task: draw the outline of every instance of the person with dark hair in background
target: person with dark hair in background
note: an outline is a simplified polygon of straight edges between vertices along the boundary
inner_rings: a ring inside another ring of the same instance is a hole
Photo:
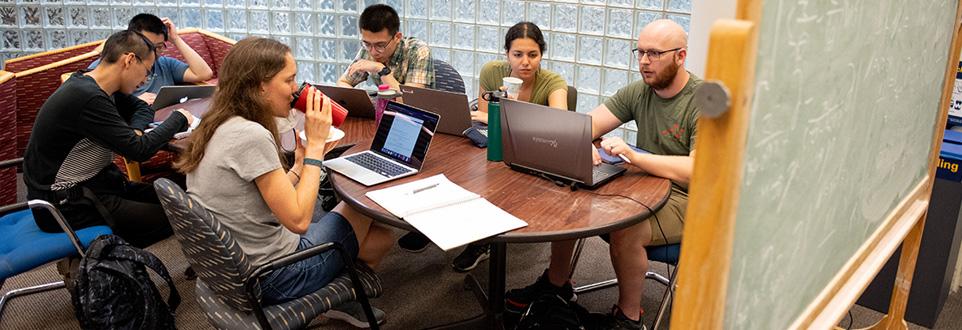
[[[472,119],[476,121],[487,122],[487,101],[480,97],[484,92],[497,90],[501,87],[503,77],[514,77],[523,80],[518,95],[510,95],[509,97],[518,100],[547,106],[563,110],[568,110],[567,99],[567,84],[562,76],[547,69],[542,69],[540,64],[547,47],[543,34],[538,26],[530,22],[522,22],[514,25],[506,32],[504,48],[507,61],[496,60],[486,63],[482,68],[479,75],[479,85],[478,112],[472,112]]]
[[[175,110],[164,122],[148,133],[138,134],[134,130],[143,130],[154,120],[154,112],[145,102],[131,95],[150,75],[156,56],[155,44],[136,31],[125,30],[111,35],[104,44],[102,55],[103,63],[91,72],[75,72],[46,100],[38,113],[24,157],[24,178],[28,199],[43,199],[57,206],[74,229],[106,224],[118,235],[137,247],[145,247],[171,235],[171,228],[152,186],[128,181],[113,163],[114,153],[139,161],[149,159],[178,132],[187,129],[193,118],[186,110]],[[44,231],[57,232],[62,231],[48,212],[37,210],[34,214],[38,226]]]
[[[337,82],[337,86],[352,87],[366,80],[376,85],[386,84],[397,91],[400,85],[419,87],[433,87],[435,78],[430,49],[427,43],[412,37],[404,37],[399,30],[400,22],[398,14],[392,7],[382,4],[376,4],[368,7],[363,11],[359,19],[359,28],[361,36],[361,47],[353,62]]]
[[[481,97],[485,92],[497,90],[502,87],[502,78],[513,77],[521,79],[522,83],[518,94],[508,96],[513,99],[552,107],[563,111],[567,110],[567,83],[561,75],[540,67],[543,54],[547,47],[543,34],[538,26],[530,22],[520,22],[511,27],[506,33],[504,47],[507,60],[497,60],[486,63],[481,69],[479,77],[478,111],[471,111],[472,120],[487,123],[487,102]],[[489,245],[470,244],[451,262],[454,271],[465,272],[472,270],[482,261],[489,257]],[[423,234],[412,232],[401,237],[397,243],[404,250],[415,252],[423,251],[430,242]]]
[[[152,73],[142,85],[132,93],[151,105],[161,87],[185,83],[194,83],[206,81],[213,77],[213,71],[200,55],[181,39],[173,22],[168,18],[160,18],[151,14],[141,13],[130,19],[127,30],[138,32],[145,36],[159,52],[165,49],[169,40],[183,56],[187,63],[174,58],[163,56],[158,57],[151,69]],[[89,70],[95,69],[104,57],[99,58],[88,66]]]

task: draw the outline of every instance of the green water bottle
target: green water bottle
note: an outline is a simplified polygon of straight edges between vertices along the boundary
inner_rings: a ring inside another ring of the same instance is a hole
[[[504,93],[500,91],[485,92],[482,97],[488,102],[488,107],[487,114],[488,118],[487,153],[487,159],[490,161],[503,161],[503,155],[502,135],[501,130],[500,99],[504,97]]]

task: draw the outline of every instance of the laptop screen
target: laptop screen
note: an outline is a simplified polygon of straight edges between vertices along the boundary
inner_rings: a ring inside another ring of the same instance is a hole
[[[395,160],[416,169],[420,169],[427,152],[430,143],[437,128],[440,116],[410,106],[390,101],[382,117],[371,147],[372,151]]]

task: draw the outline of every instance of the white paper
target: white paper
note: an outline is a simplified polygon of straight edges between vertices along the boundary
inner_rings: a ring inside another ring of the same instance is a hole
[[[479,196],[451,182],[442,173],[431,177],[379,190],[367,192],[365,195],[396,216],[403,218],[411,214],[448,205],[456,204],[478,198]],[[416,193],[415,190],[425,189]],[[432,186],[434,188],[423,189]]]
[[[494,205],[478,195],[463,188],[447,179],[442,173],[428,178],[366,193],[366,196],[393,214],[405,220],[426,236],[443,250],[447,250],[508,231],[527,226],[527,223]]]
[[[512,230],[527,226],[527,223],[494,205],[485,199],[479,198],[467,202],[417,213],[406,217],[405,220],[426,236],[439,247],[445,251]]]

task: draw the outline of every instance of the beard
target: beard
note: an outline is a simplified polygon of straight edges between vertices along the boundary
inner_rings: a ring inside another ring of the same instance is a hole
[[[666,88],[670,86],[677,74],[680,67],[675,61],[671,61],[669,65],[665,69],[657,73],[649,82],[649,79],[645,78],[645,83],[655,90],[660,90]]]

